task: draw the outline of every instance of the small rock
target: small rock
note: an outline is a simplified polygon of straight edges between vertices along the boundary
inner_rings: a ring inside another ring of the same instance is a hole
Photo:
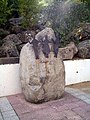
[[[63,60],[68,60],[73,58],[78,51],[77,47],[75,46],[74,42],[69,42],[71,43],[66,46],[67,47],[61,48],[59,48],[59,55],[61,56]]]
[[[15,42],[8,41],[4,43],[1,48],[2,52],[1,57],[5,57],[3,56],[8,57],[19,57],[19,53],[14,43]]]
[[[35,39],[40,40],[42,39],[47,35],[49,41],[53,40],[51,39],[56,40],[56,38],[54,32],[52,28],[47,27],[41,31],[40,32],[36,34]]]
[[[4,43],[8,42],[6,41],[11,41],[12,42],[16,45],[18,45],[22,43],[21,40],[16,36],[18,35],[12,34],[11,34],[7,36],[3,39]]]
[[[78,47],[78,55],[77,53],[78,57],[86,59],[86,58],[90,58],[90,40],[87,40],[80,42],[77,47]]]

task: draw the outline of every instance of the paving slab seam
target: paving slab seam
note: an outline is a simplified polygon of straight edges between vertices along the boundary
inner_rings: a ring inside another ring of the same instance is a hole
[[[11,105],[6,97],[2,97],[1,99],[0,97],[0,120],[19,120],[19,118]]]
[[[90,94],[87,94],[83,92],[78,89],[77,89],[66,87],[65,90],[67,92],[75,97],[80,99],[87,103],[88,104],[90,104]]]

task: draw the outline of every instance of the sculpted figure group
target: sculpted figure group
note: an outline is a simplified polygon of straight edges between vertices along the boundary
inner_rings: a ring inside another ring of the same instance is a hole
[[[29,40],[29,43],[33,45],[34,52],[35,54],[35,58],[38,59],[39,59],[39,49],[41,49],[45,57],[48,58],[50,51],[53,51],[54,53],[54,57],[56,57],[57,59],[59,44],[60,40],[59,40],[58,36],[54,36],[54,38],[51,38],[49,41],[49,38],[48,33],[43,34],[45,35],[39,36],[38,34],[35,36],[34,36],[33,40]],[[49,44],[53,45],[52,46],[52,47],[51,49]],[[50,28],[45,28],[48,29]],[[40,37],[37,37],[38,36]]]

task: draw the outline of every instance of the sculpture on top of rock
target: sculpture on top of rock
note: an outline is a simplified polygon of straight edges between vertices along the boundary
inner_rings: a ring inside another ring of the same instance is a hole
[[[61,41],[57,38],[56,37],[53,30],[51,28],[47,27],[45,29],[36,34],[36,35],[33,39],[29,40],[29,43],[34,45],[33,46],[33,47],[36,59],[39,59],[39,49],[41,49],[45,57],[48,58],[50,51],[54,52],[54,57],[56,57],[57,58],[59,46],[59,41]]]

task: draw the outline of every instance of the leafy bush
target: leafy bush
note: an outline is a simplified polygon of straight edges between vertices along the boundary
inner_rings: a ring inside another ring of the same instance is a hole
[[[8,0],[8,7],[11,7],[12,9],[11,14],[12,15],[8,17],[19,17],[19,0]]]
[[[82,2],[86,3],[90,5],[90,0],[79,0]]]
[[[87,4],[81,2],[77,2],[77,0],[73,0],[69,1],[65,0],[54,0],[54,2],[50,5],[44,9],[42,11],[42,17],[41,21],[44,22],[50,21],[49,22],[51,23],[54,30],[59,33],[62,39],[61,42],[63,45],[67,45],[65,44],[68,43],[68,34],[77,27],[78,27],[78,25],[82,22],[90,22],[90,10]]]
[[[8,0],[0,0],[0,26],[3,25],[5,25],[6,21],[7,23],[8,17],[11,13],[12,9],[10,5],[8,8]]]
[[[24,23],[22,23],[24,27],[31,27],[36,24],[36,23],[38,20],[39,13],[38,15],[40,8],[39,1],[37,0],[19,0],[19,9],[20,15],[24,17],[23,22]]]

